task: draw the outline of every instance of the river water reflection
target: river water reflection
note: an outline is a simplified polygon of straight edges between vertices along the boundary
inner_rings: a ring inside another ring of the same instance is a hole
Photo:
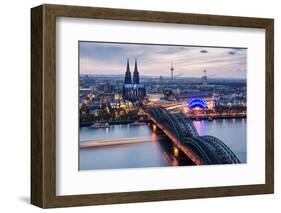
[[[192,164],[185,157],[175,158],[172,151],[173,146],[169,139],[164,135],[159,135],[153,132],[148,125],[135,126],[125,125],[113,125],[108,128],[93,129],[85,127],[80,128],[80,142],[92,140],[114,140],[118,139],[122,140],[127,138],[134,139],[142,138],[142,142],[116,145],[80,148],[79,153],[79,170],[105,169],[128,168],[155,167],[184,165],[188,165]],[[220,120],[206,121],[205,120],[193,122],[200,135],[212,135],[224,141],[232,150],[235,153],[242,163],[246,163],[246,119],[224,119]]]

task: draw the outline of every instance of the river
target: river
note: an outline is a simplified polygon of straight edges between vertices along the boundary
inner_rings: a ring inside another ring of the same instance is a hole
[[[79,148],[79,170],[107,169],[128,168],[156,167],[186,165],[192,165],[185,157],[175,158],[172,151],[173,146],[169,139],[164,135],[158,135],[152,131],[148,125],[135,126],[125,125],[113,125],[108,128],[93,129],[86,127],[80,127],[80,145],[88,141],[92,140],[96,141],[100,140],[105,141],[121,141],[127,138],[134,140],[134,143],[120,144],[115,145],[99,146],[83,148]],[[216,120],[210,121],[205,120],[197,121],[193,121],[199,135],[212,135],[222,140],[235,153],[242,163],[246,163],[246,119],[220,119]]]

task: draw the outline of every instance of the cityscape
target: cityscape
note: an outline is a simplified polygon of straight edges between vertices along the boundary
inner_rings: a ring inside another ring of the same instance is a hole
[[[80,42],[80,52],[79,123],[80,129],[79,154],[80,170],[154,167],[171,166],[205,165],[246,163],[246,129],[247,107],[246,54],[246,49],[180,46],[110,43]],[[158,59],[152,60],[155,51],[158,56],[163,52],[163,57],[171,60],[162,64]],[[110,68],[110,60],[117,65],[114,51],[118,51],[116,55],[120,61],[120,65],[111,66],[112,72],[105,70]],[[132,54],[134,47],[138,51],[133,55],[122,55],[127,48]],[[184,70],[186,60],[194,70]],[[160,62],[162,72],[155,69]],[[238,72],[235,76],[228,76],[232,72]],[[154,70],[149,70],[149,61]],[[97,61],[88,63],[91,59]],[[95,60],[104,55],[99,61]],[[188,57],[189,52],[194,53]],[[211,51],[213,55],[207,56]],[[189,57],[193,59],[190,64]],[[95,57],[95,52],[100,55]],[[151,51],[151,57],[147,52]],[[104,66],[105,72],[101,71]]]

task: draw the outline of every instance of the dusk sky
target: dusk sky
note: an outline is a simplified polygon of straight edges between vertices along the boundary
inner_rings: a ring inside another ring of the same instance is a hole
[[[134,68],[134,61],[136,57],[138,61],[138,69],[140,73],[140,76],[170,76],[170,71],[171,63],[173,63],[175,77],[201,77],[205,69],[209,78],[241,78],[246,79],[247,61],[247,49],[239,48],[223,48],[205,47],[183,46],[152,45],[140,44],[131,44],[84,42],[79,42],[80,54],[80,74],[99,74],[108,75],[123,74],[126,69],[127,58],[129,58],[131,71],[132,72]]]

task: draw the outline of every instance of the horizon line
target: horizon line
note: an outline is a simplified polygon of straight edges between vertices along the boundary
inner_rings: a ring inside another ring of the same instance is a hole
[[[120,77],[124,75],[122,74],[101,74],[85,73],[79,73],[79,76],[84,75],[89,75],[100,76],[109,77],[116,76],[120,76]],[[214,76],[207,76],[208,79],[234,79],[247,80],[247,78],[233,77],[224,77],[216,76],[218,77]],[[170,76],[168,75],[162,76],[164,75],[156,76],[152,76],[142,75],[142,77],[153,77],[157,78],[161,77],[166,78],[170,78]],[[195,77],[189,76],[191,77],[185,76],[181,76],[183,77],[174,77],[174,79],[183,78],[202,78],[202,75],[201,77],[199,76],[193,76]]]

